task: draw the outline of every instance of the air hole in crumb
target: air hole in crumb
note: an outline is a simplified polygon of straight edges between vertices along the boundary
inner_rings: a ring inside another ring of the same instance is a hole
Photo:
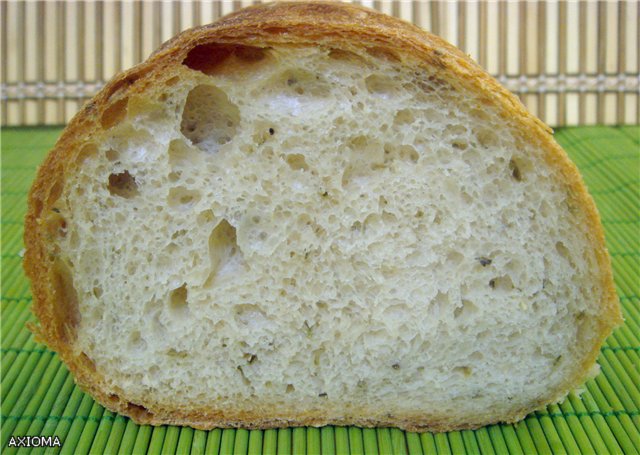
[[[165,81],[165,85],[170,86],[172,86],[176,84],[180,79],[180,77],[179,76],[175,76],[170,78]]]
[[[277,91],[284,84],[286,92],[290,95],[294,93],[297,95],[307,95],[313,97],[328,97],[331,89],[323,79],[318,74],[298,68],[292,68],[285,71],[275,78],[272,83]]]
[[[455,140],[453,141],[452,142],[452,147],[459,150],[464,150],[466,149],[468,145],[466,141],[464,140]]]
[[[508,275],[498,277],[494,278],[489,281],[489,285],[492,289],[505,291],[509,291],[515,288],[511,279]]]
[[[444,134],[448,137],[453,136],[452,140],[456,140],[460,139],[459,135],[460,136],[467,134],[468,130],[466,126],[461,124],[450,124],[445,127]]]
[[[395,92],[396,88],[396,84],[390,77],[374,74],[369,76],[365,80],[365,84],[367,89],[370,93],[386,97],[391,95]]]
[[[200,166],[202,162],[200,151],[189,145],[183,140],[178,139],[172,141],[169,145],[168,154],[169,162],[172,172],[168,175],[171,179],[171,173],[176,174],[176,180],[181,176],[183,168],[189,168],[193,166]]]
[[[455,372],[461,374],[465,377],[469,377],[472,373],[472,371],[471,367],[465,366],[459,366],[461,367],[456,367],[452,370]]]
[[[265,122],[257,127],[252,135],[253,142],[257,145],[261,145],[268,141],[275,133],[275,129]],[[247,149],[247,153],[252,153],[256,150],[254,146],[252,146]]]
[[[54,184],[50,187],[49,192],[49,194],[47,198],[47,205],[51,205],[57,201],[62,193],[63,189],[64,186],[62,181],[60,180],[56,180]]]
[[[92,359],[84,352],[83,351],[80,355],[81,361],[86,367],[92,371],[96,372],[96,366]]]
[[[79,166],[87,159],[96,156],[98,153],[98,147],[95,143],[89,142],[82,146],[77,154],[73,159],[74,164]]]
[[[109,161],[113,162],[118,160],[120,156],[120,154],[118,151],[111,149],[110,149],[105,153],[106,157]]]
[[[512,159],[509,163],[509,167],[512,177],[517,181],[522,181],[522,176],[521,171],[519,167],[516,162]]]
[[[135,177],[130,174],[128,170],[125,170],[124,172],[116,174],[110,174],[108,180],[108,189],[111,195],[119,196],[126,199],[130,199],[138,194],[138,186],[135,180]]]
[[[473,108],[468,111],[471,118],[476,119],[478,119],[487,122],[491,121],[491,115],[490,115],[488,110],[484,110],[479,108]]]
[[[292,170],[297,170],[308,171],[309,167],[305,159],[304,155],[300,154],[290,154],[286,156],[286,161]]]
[[[138,349],[144,347],[145,342],[144,341],[141,336],[140,332],[137,329],[129,334],[129,347]]]
[[[63,216],[58,213],[54,211],[52,214],[43,219],[43,223],[47,233],[52,238],[62,238],[66,237],[67,229],[67,225],[66,220]]]
[[[188,296],[188,291],[186,283],[181,286],[173,290],[169,294],[169,300],[170,308],[175,311],[181,311],[185,310],[187,306]]]
[[[154,414],[144,407],[133,403],[129,402],[126,409],[125,414],[132,416],[137,421],[149,420],[153,418]]]
[[[484,354],[480,351],[474,351],[469,357],[470,360],[478,361],[483,359],[484,358]]]
[[[438,291],[438,292],[432,301],[430,306],[434,313],[441,314],[447,311],[450,306],[450,299],[447,293],[445,293]]]
[[[393,120],[394,125],[403,125],[410,124],[415,121],[416,115],[412,109],[403,109],[398,111],[397,111],[394,117],[394,122]]]
[[[73,249],[74,249],[78,248],[80,240],[77,231],[73,231],[72,230],[69,238],[69,246]]]
[[[341,49],[333,48],[328,52],[328,57],[334,60],[350,62],[358,63],[362,62],[362,57],[350,51],[348,51]]]
[[[170,207],[178,208],[183,209],[187,209],[191,207],[199,201],[201,196],[199,192],[194,190],[190,190],[182,186],[174,187],[169,190],[169,194],[168,201]]]
[[[210,286],[226,264],[231,262],[237,254],[241,253],[237,242],[236,229],[226,219],[222,219],[212,231],[209,237],[208,245],[209,249],[210,264],[210,273],[204,285],[206,287]]]
[[[99,298],[102,296],[103,292],[102,288],[97,286],[95,288],[94,286],[92,292],[95,298]]]
[[[203,226],[208,224],[214,221],[215,217],[213,212],[210,208],[198,214],[196,221],[199,226]]]
[[[249,353],[245,353],[244,352],[243,357],[249,365],[256,361],[257,357],[255,354]]]
[[[36,196],[33,200],[34,210],[36,217],[40,217],[41,214],[43,209],[43,200],[40,198]]]
[[[295,391],[295,386],[294,388],[293,384],[287,384],[286,389],[286,393],[291,393]]]
[[[497,146],[499,142],[499,139],[497,135],[494,131],[488,129],[484,129],[474,132],[476,133],[476,137],[478,141],[481,146],[486,148],[493,147]]]
[[[395,160],[408,162],[415,163],[419,160],[419,154],[413,146],[405,144],[400,146],[388,144],[385,144],[384,149],[384,162],[388,163]]]
[[[80,319],[78,308],[78,295],[73,283],[72,275],[68,265],[61,260],[57,259],[50,270],[51,270],[50,280],[56,297],[57,305],[56,310],[53,315],[53,323],[58,336],[65,341],[70,341],[75,340]]]
[[[447,89],[449,86],[445,80],[436,76],[432,74],[432,75],[428,76],[426,80],[428,85],[432,88],[432,89],[437,90]]]
[[[216,153],[221,146],[229,142],[234,138],[240,119],[240,113],[238,107],[230,101],[225,92],[211,85],[199,85],[189,92],[181,120],[181,133],[201,150],[211,153]]]
[[[348,143],[348,147],[350,151],[346,157],[349,161],[344,168],[342,179],[342,185],[346,186],[353,181],[358,181],[362,177],[369,175],[371,170],[375,170],[383,168],[386,160],[385,150],[382,144],[364,135],[358,135],[350,139]]]
[[[217,44],[202,44],[191,49],[182,63],[189,68],[210,75],[219,74],[236,70],[255,64],[265,59],[268,55],[267,49],[257,47],[241,45]]]
[[[313,364],[318,367],[321,363],[321,358],[324,351],[324,348],[320,348],[313,351],[312,352]]]
[[[462,299],[462,305],[455,308],[454,313],[454,319],[465,319],[478,312],[478,307],[472,302],[466,299]]]
[[[463,261],[465,256],[461,253],[456,251],[452,251],[447,254],[447,262],[448,262],[454,265],[459,265]]]
[[[125,97],[111,104],[103,113],[101,117],[101,124],[104,129],[109,129],[121,122],[125,117],[127,112],[128,98]]]
[[[174,358],[185,358],[189,356],[188,352],[184,351],[180,351],[173,348],[170,348],[166,353],[167,356]]]
[[[571,255],[570,251],[562,241],[558,241],[555,245],[556,250],[560,256],[569,262],[571,262]]]
[[[107,101],[111,100],[114,96],[123,92],[141,78],[150,72],[152,68],[148,67],[144,69],[139,69],[135,71],[129,73],[126,77],[122,78],[118,78],[115,82],[107,84],[107,86],[105,87],[103,95],[105,96]]]
[[[401,60],[396,53],[389,49],[382,47],[371,47],[366,50],[369,55],[376,58],[393,62],[397,62]]]

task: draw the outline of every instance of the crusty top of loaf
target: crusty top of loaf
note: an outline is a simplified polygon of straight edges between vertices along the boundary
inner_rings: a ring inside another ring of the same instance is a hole
[[[131,416],[143,423],[171,422],[205,428],[235,424],[238,420],[261,427],[289,424],[320,424],[312,415],[294,422],[270,421],[264,416],[245,415],[233,418],[187,411],[169,412],[162,416],[154,415],[122,396],[105,394],[101,385],[103,381],[88,357],[74,349],[73,328],[79,318],[70,283],[57,270],[51,239],[53,230],[60,228],[60,221],[51,210],[63,191],[66,177],[77,170],[84,157],[91,152],[90,137],[99,131],[106,130],[123,115],[122,101],[135,94],[150,92],[168,69],[182,64],[195,47],[207,44],[229,44],[261,47],[278,46],[310,46],[339,48],[344,50],[368,48],[371,54],[411,67],[438,68],[439,77],[451,85],[478,94],[483,103],[496,109],[504,119],[512,124],[523,142],[531,143],[544,150],[546,161],[561,170],[573,206],[582,212],[586,230],[602,272],[598,286],[603,289],[602,314],[598,329],[599,334],[590,354],[582,362],[582,368],[553,398],[559,399],[587,378],[604,339],[622,319],[613,283],[609,258],[598,213],[577,169],[554,140],[550,129],[526,110],[515,96],[500,85],[465,54],[439,38],[403,21],[354,5],[319,2],[290,3],[283,2],[250,7],[225,17],[213,24],[188,30],[168,41],[144,62],[115,77],[74,117],[40,168],[29,196],[29,207],[25,222],[25,271],[32,281],[34,298],[33,309],[41,324],[32,328],[38,337],[56,351],[74,373],[78,383],[111,409]],[[386,424],[400,425],[408,429],[446,430],[468,426],[467,422],[363,421],[363,425]],[[522,417],[519,411],[505,420],[514,420]]]

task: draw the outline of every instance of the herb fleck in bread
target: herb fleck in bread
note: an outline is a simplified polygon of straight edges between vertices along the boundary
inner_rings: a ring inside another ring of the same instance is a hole
[[[621,320],[599,216],[576,169],[542,123],[458,49],[408,24],[357,6],[311,2],[270,4],[248,8],[210,25],[186,31],[165,44],[145,62],[114,78],[71,122],[41,168],[31,191],[25,233],[25,268],[32,282],[37,337],[59,353],[81,386],[107,407],[143,423],[258,428],[292,425],[351,424],[442,431],[517,420],[533,410],[558,401],[596,372],[595,360],[604,339]]]

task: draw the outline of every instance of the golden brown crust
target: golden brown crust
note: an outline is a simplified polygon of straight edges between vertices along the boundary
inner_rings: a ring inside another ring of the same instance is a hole
[[[188,30],[167,42],[145,62],[117,76],[74,117],[41,167],[29,195],[29,204],[25,222],[25,271],[31,280],[34,299],[33,310],[41,325],[31,327],[38,339],[57,351],[74,375],[78,384],[109,409],[130,416],[139,423],[187,425],[203,429],[219,427],[268,428],[293,425],[353,424],[363,426],[395,426],[409,430],[443,431],[479,427],[496,421],[515,422],[535,409],[560,400],[571,390],[581,385],[588,377],[603,341],[622,320],[611,272],[610,261],[598,212],[576,168],[553,139],[549,128],[525,110],[519,101],[462,52],[440,39],[400,20],[358,6],[317,2],[283,3],[254,6],[225,17],[213,24]],[[197,409],[179,411],[145,403],[148,409],[128,401],[124,393],[116,395],[106,393],[103,380],[88,357],[75,349],[73,341],[75,316],[67,275],[50,247],[52,230],[64,228],[56,225],[55,206],[62,191],[65,177],[92,148],[89,139],[92,133],[110,127],[122,113],[122,99],[143,92],[148,85],[162,79],[167,70],[182,63],[191,49],[206,42],[263,47],[278,45],[304,45],[334,47],[344,49],[366,47],[384,57],[437,68],[448,82],[482,95],[520,132],[522,140],[535,144],[545,150],[547,161],[561,171],[574,206],[582,210],[588,236],[594,247],[601,273],[599,287],[603,293],[602,310],[595,343],[574,374],[564,385],[536,403],[505,416],[487,416],[482,422],[454,418],[445,422],[429,416],[382,416],[367,418],[327,417],[295,412],[283,417],[233,412],[223,413]]]

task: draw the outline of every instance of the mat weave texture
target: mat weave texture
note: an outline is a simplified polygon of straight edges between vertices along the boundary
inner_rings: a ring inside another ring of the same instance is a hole
[[[598,359],[603,372],[586,384],[586,391],[579,397],[571,396],[562,403],[532,414],[518,425],[494,425],[477,430],[439,434],[406,432],[395,429],[362,429],[354,427],[299,428],[261,431],[233,430],[200,431],[189,428],[138,426],[127,418],[106,410],[78,388],[57,355],[36,342],[25,327],[25,322],[33,319],[30,310],[32,296],[22,268],[23,228],[27,192],[37,167],[60,133],[60,128],[5,128],[1,134],[2,145],[1,222],[2,235],[1,350],[1,427],[0,452],[6,454],[27,451],[8,447],[11,436],[58,435],[62,449],[32,449],[36,453],[193,453],[286,454],[290,453],[363,454],[481,454],[640,453],[640,127],[582,127],[558,130],[555,136],[580,169],[600,211],[613,264],[616,287],[621,301],[625,322],[607,341]]]

